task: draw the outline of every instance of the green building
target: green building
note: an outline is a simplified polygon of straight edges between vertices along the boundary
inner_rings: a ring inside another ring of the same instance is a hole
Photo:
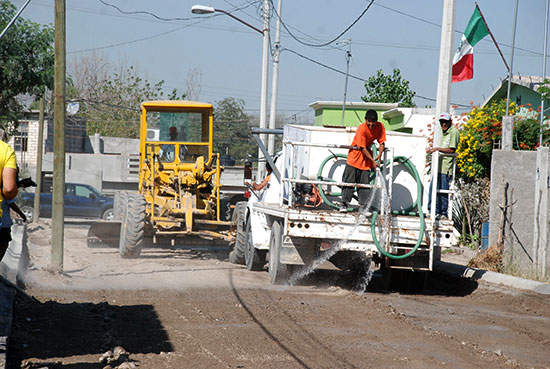
[[[377,111],[378,115],[378,120],[383,123],[387,130],[426,135],[422,131],[430,123],[434,122],[435,109],[415,108],[400,108],[397,103],[347,102],[345,110],[343,126],[358,126],[363,122],[366,111],[370,109]],[[335,101],[317,101],[308,105],[315,111],[315,120],[314,125],[319,126],[342,126],[342,114],[343,102]]]

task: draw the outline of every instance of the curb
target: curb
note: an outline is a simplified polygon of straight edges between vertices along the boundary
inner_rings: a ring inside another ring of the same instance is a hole
[[[529,290],[541,294],[550,295],[550,284],[545,283],[521,278],[503,274],[465,266],[441,261],[434,263],[434,270],[439,272],[470,279],[475,281],[482,280],[493,284],[502,285],[524,290]]]
[[[3,259],[0,263],[0,369],[4,369],[6,365],[6,359],[8,342],[12,327],[14,305],[15,299],[15,287],[17,284],[17,279],[21,264],[24,258],[21,258],[23,250],[23,243],[26,242],[26,225],[18,225],[14,224],[12,227],[12,240],[6,253]]]

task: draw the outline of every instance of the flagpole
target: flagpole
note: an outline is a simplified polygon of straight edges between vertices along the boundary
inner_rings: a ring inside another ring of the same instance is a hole
[[[504,57],[502,52],[499,47],[497,42],[490,29],[479,7],[477,2],[476,1],[475,5],[478,10],[483,21],[494,43],[494,44],[498,51],[508,71],[510,71],[510,68],[507,63]]]

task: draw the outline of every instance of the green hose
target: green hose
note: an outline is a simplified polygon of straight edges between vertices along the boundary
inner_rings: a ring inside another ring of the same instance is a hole
[[[371,232],[374,243],[380,253],[385,256],[391,259],[403,259],[408,257],[415,253],[422,241],[425,229],[425,221],[422,209],[422,183],[417,170],[410,160],[410,159],[403,156],[396,156],[392,161],[404,165],[415,179],[417,184],[417,197],[414,203],[407,209],[399,211],[393,211],[392,214],[401,215],[418,215],[420,219],[420,232],[416,243],[412,250],[402,255],[394,255],[387,252],[381,247],[377,239],[375,225],[378,214],[375,210],[371,221]],[[327,162],[336,157],[347,158],[347,154],[332,154],[323,160],[319,168],[317,178],[318,180],[322,180],[322,172]],[[319,186],[319,192],[323,201],[328,205],[334,208],[339,208],[327,198],[321,186]],[[418,212],[412,212],[412,209],[416,207]],[[387,165],[391,164],[389,160],[386,164]],[[335,196],[339,196],[336,192]]]
[[[328,161],[334,158],[347,158],[347,154],[343,154],[337,153],[339,154],[333,154],[324,159],[319,168],[317,176],[317,180],[323,180],[322,174],[324,167]],[[319,192],[322,199],[324,203],[338,210],[338,206],[328,199],[325,194],[323,188],[322,190],[322,186],[318,186]],[[334,193],[333,195],[337,196],[341,196],[341,193]],[[332,179],[328,179],[328,181],[333,181]]]

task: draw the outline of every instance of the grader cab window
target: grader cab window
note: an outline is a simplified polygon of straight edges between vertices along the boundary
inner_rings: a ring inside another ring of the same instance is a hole
[[[202,113],[198,112],[165,112],[147,111],[147,141],[167,141],[190,142],[208,142],[209,135],[208,128],[208,121],[204,118]]]
[[[174,162],[177,157],[179,162],[194,163],[199,156],[203,156],[208,161],[210,131],[209,133],[209,116],[208,112],[188,112],[169,110],[146,112],[148,150],[153,150],[159,154],[161,159],[165,162]],[[149,145],[157,141],[158,145]]]

